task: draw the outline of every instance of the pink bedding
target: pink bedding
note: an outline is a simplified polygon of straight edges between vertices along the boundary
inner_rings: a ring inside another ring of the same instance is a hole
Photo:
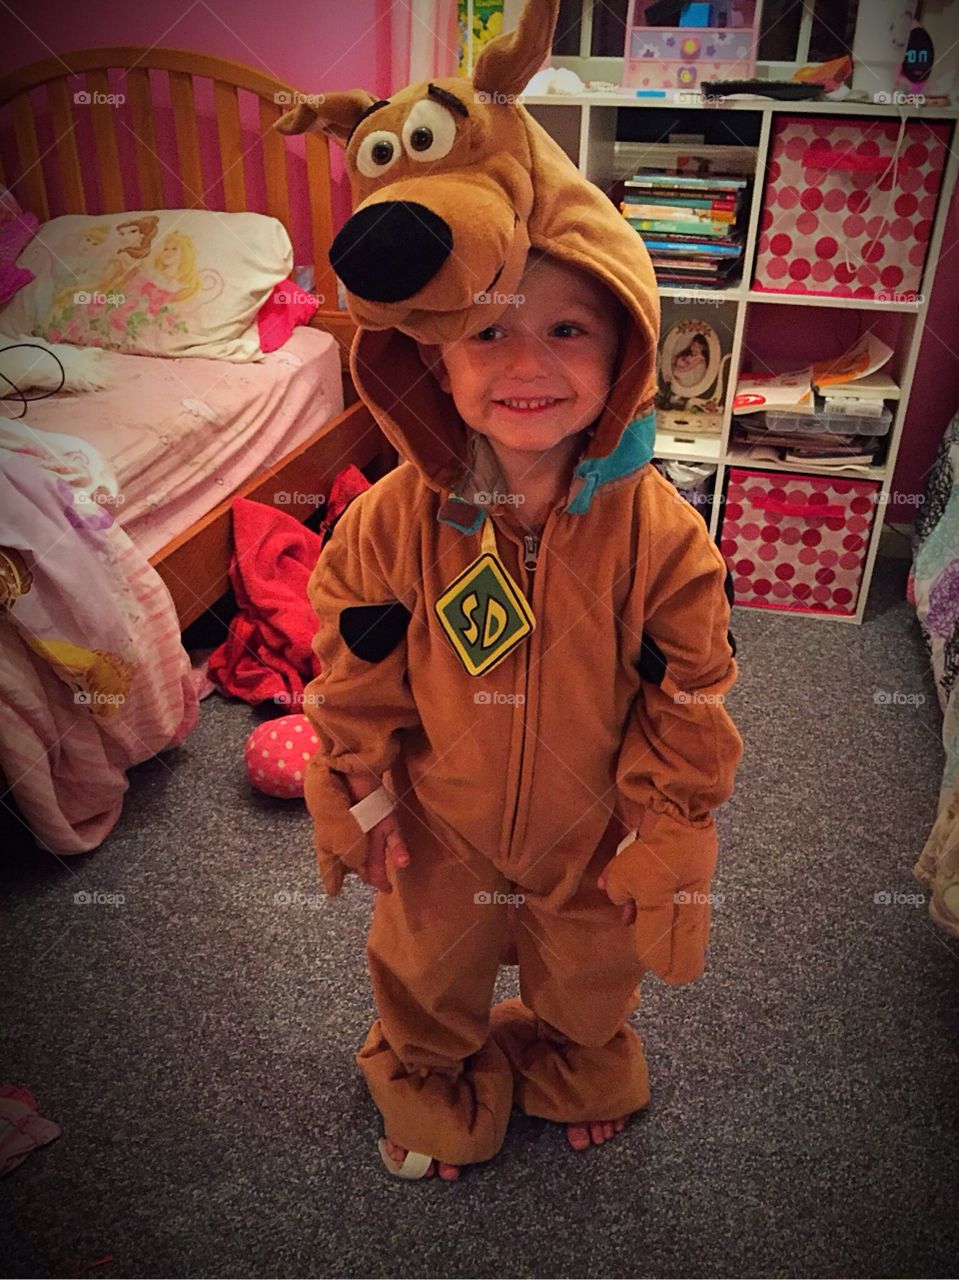
[[[88,442],[114,467],[119,487],[119,500],[113,509],[121,526],[148,559],[252,476],[272,466],[344,409],[338,343],[322,330],[299,327],[283,346],[256,363],[238,364],[198,358],[169,359],[104,352],[102,368],[110,384],[101,391],[55,396],[30,404],[26,419],[33,428],[77,436]]]
[[[79,439],[50,435],[0,418],[0,590],[6,623],[0,630],[0,765],[4,783],[40,846],[60,855],[87,851],[99,845],[117,822],[128,785],[125,770],[184,740],[198,721],[198,701],[189,658],[180,641],[179,623],[169,592],[155,570],[95,495],[111,488],[104,462]]]

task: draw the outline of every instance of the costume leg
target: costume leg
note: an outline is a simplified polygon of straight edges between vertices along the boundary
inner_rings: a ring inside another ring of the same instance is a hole
[[[426,812],[410,792],[396,813],[410,853],[409,866],[392,874],[393,894],[377,893],[367,952],[379,1018],[375,1021],[357,1058],[372,1096],[384,1118],[386,1137],[403,1146],[454,1165],[491,1159],[502,1145],[512,1105],[512,1074],[508,1060],[489,1034],[490,1004],[507,927],[507,906],[495,898],[510,886],[492,864]]]
[[[616,842],[604,839],[571,896],[560,903],[526,891],[518,884],[511,891],[525,894],[525,902],[515,908],[512,919],[519,964],[521,998],[503,1002],[492,1011],[494,1034],[510,1060],[515,1079],[514,1102],[528,1114],[566,1123],[618,1118],[647,1106],[649,1099],[648,1068],[639,1036],[626,1020],[639,1003],[638,983],[644,969],[633,948],[631,930],[622,924],[621,912],[596,885],[597,876],[613,855]]]

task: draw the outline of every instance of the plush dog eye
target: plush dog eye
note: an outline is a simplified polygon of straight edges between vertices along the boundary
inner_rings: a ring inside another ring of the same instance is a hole
[[[450,152],[456,137],[456,124],[450,111],[435,101],[422,100],[414,104],[404,123],[402,133],[404,147],[412,160],[429,162],[441,159]]]
[[[395,133],[383,129],[371,133],[364,138],[357,153],[356,162],[358,168],[363,175],[370,178],[377,178],[383,175],[396,161],[402,153],[400,141]]]

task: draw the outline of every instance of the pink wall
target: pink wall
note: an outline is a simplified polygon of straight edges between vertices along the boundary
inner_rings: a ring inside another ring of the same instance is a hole
[[[266,5],[260,0],[233,0],[227,5],[211,6],[186,0],[155,0],[149,5],[125,5],[61,0],[30,6],[20,1],[12,11],[5,6],[5,34],[0,51],[0,73],[66,51],[106,45],[145,44],[207,52],[246,63],[310,92],[365,86],[373,93],[388,88],[379,82],[389,65],[389,0],[283,0],[282,4]]]
[[[186,0],[157,0],[149,5],[125,5],[59,0],[30,7],[21,0],[14,9],[4,8],[5,37],[0,46],[0,74],[58,54],[69,64],[69,51],[108,45],[156,45],[208,53],[245,63],[309,93],[362,87],[379,96],[389,94],[391,43],[390,0],[283,0],[282,5],[264,5],[261,0],[235,0],[215,7]],[[348,189],[337,150],[333,154],[334,214],[338,224],[347,218],[350,206]]]
[[[900,523],[912,523],[918,506],[907,499],[923,492],[928,471],[933,461],[944,430],[959,407],[959,190],[958,186],[951,205],[927,315],[923,338],[892,487],[898,499],[890,504],[887,519]]]

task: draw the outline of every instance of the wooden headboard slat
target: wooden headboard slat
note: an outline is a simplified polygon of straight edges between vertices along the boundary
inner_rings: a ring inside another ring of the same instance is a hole
[[[125,211],[126,205],[117,147],[116,130],[117,108],[105,100],[110,93],[107,70],[92,70],[87,73],[87,89],[94,99],[89,103],[98,159],[98,181],[102,206],[101,212],[110,213]],[[96,101],[96,95],[102,95],[101,100]]]
[[[12,109],[21,178],[27,207],[43,221],[50,217],[46,186],[41,164],[32,108],[28,92],[23,92],[13,99]]]
[[[26,207],[45,221],[55,213],[116,212],[184,207],[207,208],[211,184],[203,179],[196,101],[206,102],[195,82],[212,80],[220,172],[208,174],[214,188],[223,180],[223,209],[242,212],[250,207],[251,189],[265,191],[265,211],[282,222],[293,239],[291,207],[295,199],[307,201],[309,240],[304,244],[300,225],[297,262],[315,264],[315,292],[322,297],[321,309],[338,318],[335,277],[327,258],[333,235],[328,138],[308,133],[302,142],[279,135],[272,127],[297,92],[264,72],[233,61],[184,50],[141,46],[114,46],[63,53],[0,76],[0,107],[4,113],[4,128],[15,136],[15,161],[7,166],[6,180]],[[85,76],[89,91],[109,94],[110,84],[127,98],[127,111],[108,101],[78,108],[70,97],[76,76]],[[258,97],[260,144],[244,150],[240,89]],[[121,130],[134,133],[130,141],[135,157],[138,192],[127,197],[118,156],[118,135]],[[159,147],[166,75],[169,83],[177,155],[165,164]],[[60,179],[48,192],[38,142],[45,113],[50,117],[55,145],[45,163],[55,165]],[[81,154],[80,110],[89,110],[97,153],[92,160]],[[179,174],[183,188],[165,196],[163,170]],[[44,85],[47,112],[31,101],[31,91]],[[305,165],[290,160],[305,146]]]
[[[313,259],[315,271],[314,291],[321,299],[320,306],[322,310],[336,311],[337,307],[337,294],[336,279],[328,258],[329,247],[333,238],[333,229],[331,205],[313,201],[311,205],[311,220]],[[305,138],[307,169],[307,183],[309,190],[328,190],[330,186],[329,145],[326,139],[322,140],[314,134],[306,133]]]
[[[182,203],[184,208],[207,208],[206,195],[201,166],[192,77],[187,71],[170,71],[170,82],[180,175],[182,183]]]
[[[214,82],[214,91],[224,195],[227,211],[242,212],[247,210],[245,179],[244,175],[242,135],[239,109],[238,92],[233,86],[218,80]]]
[[[75,125],[66,79],[50,80],[46,87],[58,154],[60,174],[64,199],[76,214],[85,214],[87,210],[81,169],[75,134]]]
[[[264,171],[268,212],[289,227],[290,223],[289,187],[287,175],[286,147],[282,136],[271,126],[284,113],[279,105],[261,98],[259,102],[259,125],[262,138]]]
[[[135,150],[140,192],[139,207],[144,210],[163,207],[163,189],[158,155],[150,93],[149,71],[143,67],[134,67],[127,73],[125,80],[131,103]]]

